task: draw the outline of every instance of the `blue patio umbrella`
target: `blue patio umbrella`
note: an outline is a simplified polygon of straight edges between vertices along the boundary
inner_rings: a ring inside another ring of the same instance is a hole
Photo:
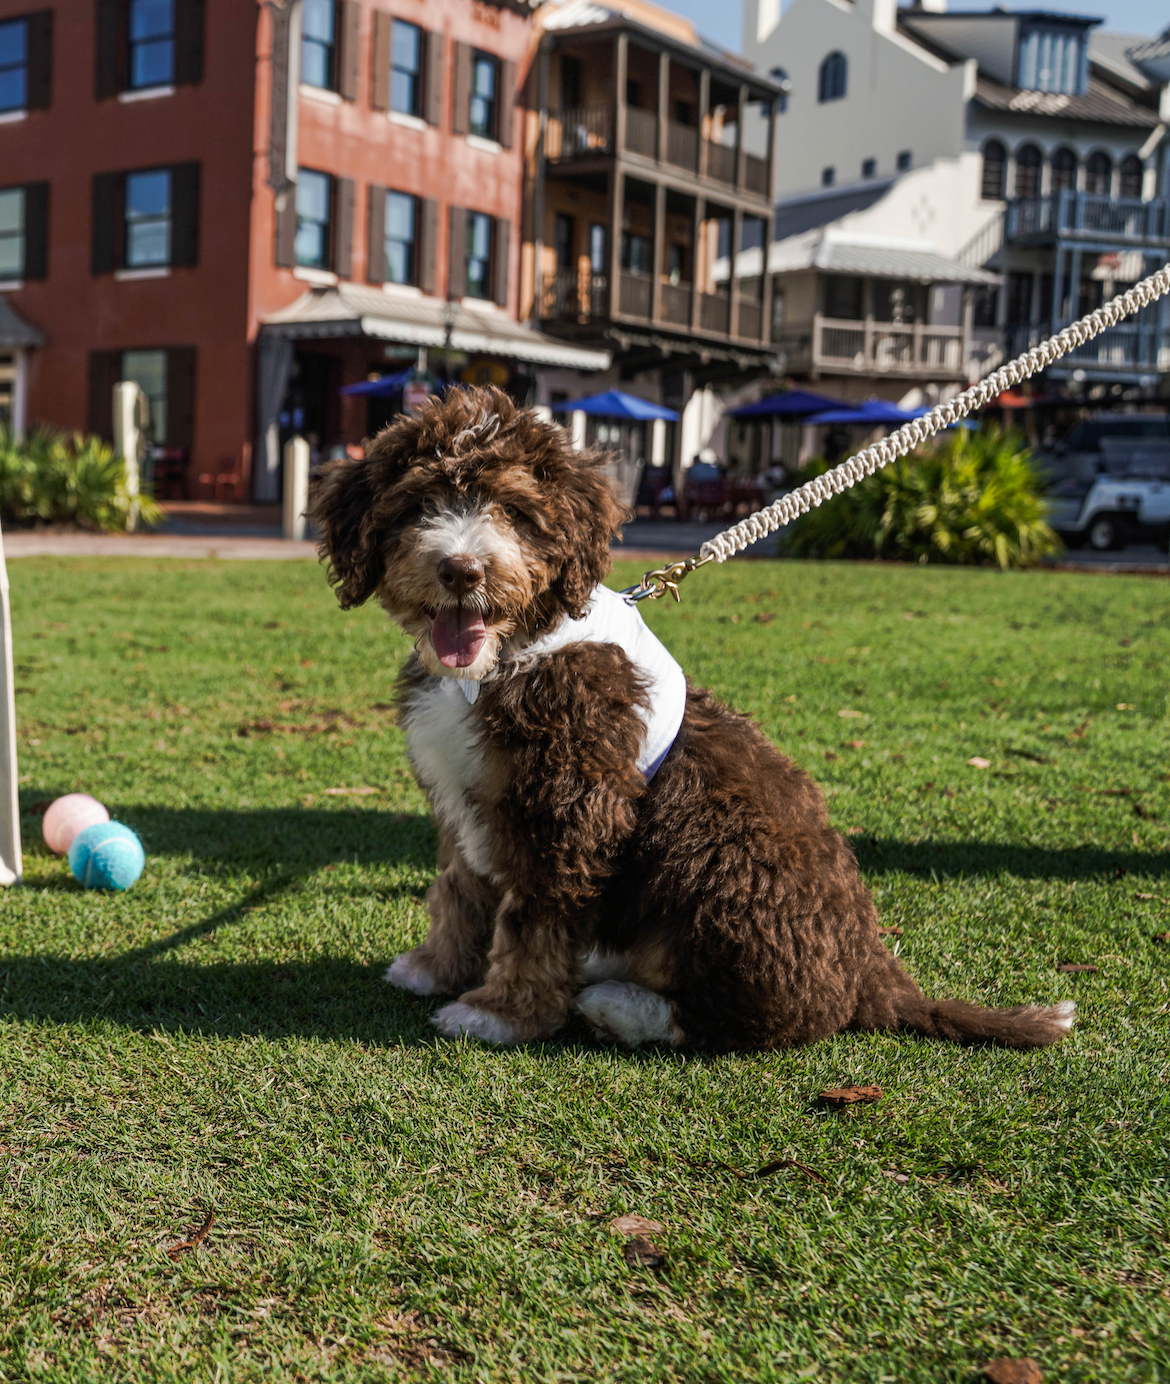
[[[846,407],[841,401],[800,390],[790,390],[772,395],[765,398],[729,411],[730,416],[741,420],[746,419],[776,417],[798,419],[832,409],[840,409]]]
[[[656,420],[677,421],[680,415],[675,411],[618,390],[609,390],[583,399],[563,401],[552,406],[554,412],[581,412],[598,416],[643,421]]]
[[[401,390],[415,372],[413,366],[399,372],[382,376],[378,379],[362,381],[342,388],[339,394],[379,397],[384,397]]]
[[[882,400],[869,400],[862,404],[852,407],[837,407],[811,416],[807,420],[810,425],[854,425],[874,427],[881,425],[891,425],[898,426],[925,415],[931,410],[924,408],[908,410]]]

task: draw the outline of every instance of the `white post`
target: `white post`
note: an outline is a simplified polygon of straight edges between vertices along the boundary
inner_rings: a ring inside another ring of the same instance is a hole
[[[19,820],[13,653],[8,577],[4,560],[2,534],[0,534],[0,885],[10,885],[20,881],[22,866]]]
[[[581,410],[572,410],[571,415],[571,444],[574,450],[584,450],[586,445],[586,430],[587,414]]]
[[[133,381],[121,381],[114,386],[113,419],[115,449],[122,456],[125,468],[127,491],[132,500],[126,528],[131,531],[136,527],[140,481],[140,461],[145,449],[144,431],[149,421],[149,404],[138,384]]]
[[[28,387],[27,350],[17,349],[14,356],[14,374],[12,404],[12,431],[14,438],[18,441],[23,439],[27,430],[27,393]]]
[[[305,516],[308,500],[308,484],[310,453],[308,441],[296,435],[286,442],[283,453],[284,465],[282,503],[282,529],[284,538],[298,541],[304,539],[306,526]]]

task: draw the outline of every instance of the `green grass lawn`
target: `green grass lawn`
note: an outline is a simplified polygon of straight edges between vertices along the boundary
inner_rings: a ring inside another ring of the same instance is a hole
[[[405,642],[373,609],[341,614],[313,564],[23,559],[12,564],[26,882],[0,902],[0,1380],[380,1380],[968,1382],[991,1356],[1035,1356],[1050,1381],[1170,1381],[1170,944],[1170,739],[1167,702],[1170,583],[1138,578],[752,562],[705,570],[647,617],[692,676],[747,712],[820,780],[910,969],[928,993],[998,1003],[1076,999],[1079,1023],[1067,1043],[1040,1053],[958,1048],[906,1035],[847,1035],[802,1051],[718,1057],[606,1050],[576,1027],[546,1046],[501,1052],[433,1037],[426,1003],[380,984],[387,960],[422,937],[436,839],[389,704]],[[40,842],[37,805],[72,789],[93,792],[144,838],[148,868],[130,894],[83,893]],[[664,1267],[630,1267],[608,1223],[627,1212],[660,1221]],[[822,1087],[878,1083],[880,1103],[827,1114],[813,1104]],[[215,1225],[201,1246],[167,1256],[214,1211]],[[794,1168],[753,1176],[772,1159],[798,1160],[823,1181]]]

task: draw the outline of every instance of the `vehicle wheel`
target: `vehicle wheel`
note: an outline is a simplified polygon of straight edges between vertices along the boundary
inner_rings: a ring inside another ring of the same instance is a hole
[[[1118,515],[1101,515],[1093,520],[1088,529],[1088,545],[1095,551],[1103,551],[1114,550],[1122,546],[1123,536],[1121,520]]]

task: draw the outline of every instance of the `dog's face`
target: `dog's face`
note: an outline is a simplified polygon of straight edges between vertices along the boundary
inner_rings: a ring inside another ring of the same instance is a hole
[[[480,679],[494,668],[505,641],[519,629],[534,632],[563,616],[578,617],[609,567],[609,546],[624,517],[596,455],[572,452],[563,430],[520,408],[498,390],[469,390],[431,401],[418,416],[403,416],[378,436],[365,459],[327,465],[314,483],[309,509],[343,609],[374,596],[414,639],[421,662],[432,675]]]

